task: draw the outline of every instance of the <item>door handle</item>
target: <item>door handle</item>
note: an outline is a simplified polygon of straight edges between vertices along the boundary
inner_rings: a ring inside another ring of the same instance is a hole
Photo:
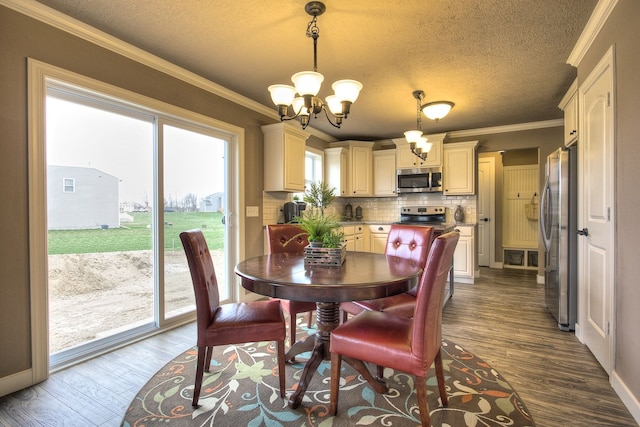
[[[578,235],[585,236],[589,236],[589,233],[588,228],[584,228],[581,230],[577,230]]]
[[[481,221],[488,222],[489,220],[489,218],[482,218]]]

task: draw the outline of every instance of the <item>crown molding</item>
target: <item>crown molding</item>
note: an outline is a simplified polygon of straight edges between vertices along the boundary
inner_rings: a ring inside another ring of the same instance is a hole
[[[611,13],[617,4],[619,0],[599,0],[591,16],[566,62],[574,67],[578,67],[585,55],[609,17]]]
[[[265,106],[161,58],[160,58],[80,21],[33,0],[0,0],[0,4],[39,21],[118,54],[216,95],[271,118],[279,120],[276,109]]]
[[[490,127],[448,132],[448,138],[462,138],[483,135],[493,134],[514,132],[546,128],[555,127],[560,127],[564,125],[564,119],[554,119],[543,121],[526,123],[510,125]]]

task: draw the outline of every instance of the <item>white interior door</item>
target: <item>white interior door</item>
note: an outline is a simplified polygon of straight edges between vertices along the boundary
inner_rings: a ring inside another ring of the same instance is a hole
[[[580,86],[579,101],[580,120],[579,147],[579,227],[582,231],[582,236],[578,240],[579,252],[578,269],[580,312],[579,318],[582,340],[589,348],[607,372],[611,372],[613,356],[612,338],[613,334],[613,311],[614,255],[613,196],[614,192],[613,169],[613,142],[614,94],[613,51],[611,48],[585,82]]]
[[[479,266],[492,267],[495,261],[495,218],[494,214],[495,206],[495,159],[491,157],[478,158],[478,203],[477,207],[478,229],[478,262]]]

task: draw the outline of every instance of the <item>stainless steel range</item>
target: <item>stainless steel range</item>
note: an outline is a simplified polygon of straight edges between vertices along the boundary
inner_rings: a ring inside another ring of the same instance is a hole
[[[422,225],[433,227],[435,236],[445,233],[454,229],[454,223],[446,223],[446,208],[443,206],[406,206],[400,208],[400,219],[397,223],[401,224]]]

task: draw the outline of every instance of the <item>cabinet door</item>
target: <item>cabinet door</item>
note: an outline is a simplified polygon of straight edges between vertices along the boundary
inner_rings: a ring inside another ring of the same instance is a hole
[[[295,136],[285,132],[284,139],[284,167],[285,171],[284,176],[284,188],[294,191],[304,191],[305,185],[305,152],[306,148],[305,141],[298,136]]]
[[[574,95],[565,107],[564,112],[564,142],[567,146],[577,140],[578,136],[578,114],[577,97]]]
[[[325,149],[325,179],[330,187],[336,188],[336,195],[343,197],[347,196],[347,176],[348,154],[348,150],[342,147],[331,148]]]
[[[351,194],[357,196],[372,196],[372,151],[371,147],[353,146],[350,149],[350,163],[351,169],[350,173],[351,181]]]
[[[473,278],[473,237],[466,237],[460,236],[454,254],[454,259],[453,263],[455,277]]]
[[[456,195],[473,195],[475,192],[475,146],[477,142],[474,144],[464,143],[450,144],[446,144],[444,148],[443,183],[443,192],[445,196]]]
[[[381,150],[373,152],[373,180],[374,196],[396,196],[396,150]]]

